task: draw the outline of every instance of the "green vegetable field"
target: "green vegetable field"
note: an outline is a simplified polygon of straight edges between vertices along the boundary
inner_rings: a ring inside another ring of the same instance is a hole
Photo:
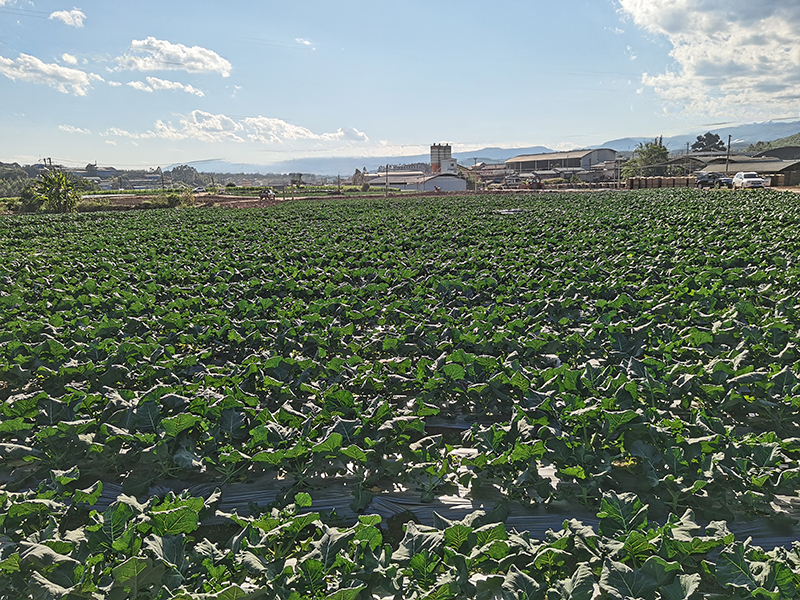
[[[800,496],[800,196],[764,190],[740,192],[670,189],[618,192],[288,202],[266,210],[186,209],[1,218],[0,235],[0,598],[440,600],[791,598],[800,595]]]

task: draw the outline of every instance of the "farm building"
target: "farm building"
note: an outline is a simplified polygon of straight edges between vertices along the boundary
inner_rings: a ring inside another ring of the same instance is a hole
[[[796,146],[789,146],[767,150],[754,155],[754,157],[766,157],[777,158],[783,160],[800,160],[800,147]]]
[[[425,175],[420,172],[407,171],[393,172],[388,173],[388,187],[406,191],[435,191],[437,188],[442,191],[466,191],[467,183],[465,179],[456,174],[448,173],[436,173],[432,175]],[[386,188],[387,178],[385,172],[372,175],[366,175],[370,187],[379,188]]]
[[[729,162],[723,159],[704,166],[702,170],[706,172],[728,173],[732,175],[740,171],[751,171],[771,180],[772,185],[800,185],[800,160],[784,160],[768,157],[756,157],[732,156]]]
[[[593,168],[607,162],[616,160],[616,151],[611,149],[593,149],[517,156],[504,162],[509,172],[520,173],[530,173],[546,177],[563,177],[567,178],[575,175],[585,180],[594,180],[597,176],[598,170]]]

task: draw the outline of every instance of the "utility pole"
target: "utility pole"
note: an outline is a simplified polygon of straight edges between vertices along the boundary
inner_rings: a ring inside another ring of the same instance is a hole
[[[727,176],[729,172],[729,166],[731,150],[731,140],[732,136],[730,133],[729,135],[726,162],[726,170],[725,172]]]
[[[388,198],[389,186],[389,165],[388,162],[386,166],[385,179],[385,197]]]
[[[685,163],[684,167],[685,175],[689,175],[689,143],[687,140],[686,147],[686,155]]]

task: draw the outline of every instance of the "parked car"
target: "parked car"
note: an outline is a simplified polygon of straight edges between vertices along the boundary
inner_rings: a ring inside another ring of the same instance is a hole
[[[733,179],[733,189],[756,188],[760,188],[764,187],[766,183],[764,179],[759,176],[756,172],[737,172]]]
[[[193,193],[201,193],[206,192],[206,188],[204,187],[197,187],[192,190]]]
[[[712,172],[710,173],[701,171],[696,174],[696,187],[701,188],[720,188],[722,187],[733,188],[733,181],[731,177],[721,173]]]

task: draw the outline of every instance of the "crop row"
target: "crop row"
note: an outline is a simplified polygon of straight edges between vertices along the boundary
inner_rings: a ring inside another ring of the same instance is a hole
[[[399,536],[378,516],[362,516],[352,527],[333,524],[320,513],[310,512],[311,495],[298,493],[291,504],[245,517],[226,513],[233,525],[227,543],[207,537],[201,520],[215,509],[220,490],[207,499],[171,494],[142,503],[126,495],[101,512],[90,508],[101,489],[101,483],[88,490],[76,489],[74,474],[59,472],[37,493],[0,495],[3,558],[0,562],[0,591],[5,597],[60,598],[172,598],[176,600],[324,598],[328,600],[367,598],[449,599],[496,598],[512,600],[591,600],[599,592],[610,597],[670,600],[697,597],[795,597],[800,579],[800,556],[795,548],[768,551],[734,539],[722,521],[700,527],[689,510],[659,526],[648,522],[648,507],[631,494],[607,494],[601,502],[599,533],[573,519],[540,541],[506,528],[499,513],[474,512],[459,522],[437,515],[434,528],[408,523]]]

